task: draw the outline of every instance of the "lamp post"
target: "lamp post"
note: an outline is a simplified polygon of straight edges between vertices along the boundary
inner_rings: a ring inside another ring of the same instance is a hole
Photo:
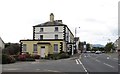
[[[74,37],[75,41],[75,51],[76,49],[76,40],[77,28],[81,28],[80,27],[76,27],[75,30],[75,39]],[[72,50],[72,56],[74,54],[74,50]]]

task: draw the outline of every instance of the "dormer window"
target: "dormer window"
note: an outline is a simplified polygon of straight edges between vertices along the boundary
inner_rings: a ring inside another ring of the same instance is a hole
[[[58,31],[58,27],[55,27],[55,31]]]
[[[43,32],[43,28],[40,28],[40,32]]]

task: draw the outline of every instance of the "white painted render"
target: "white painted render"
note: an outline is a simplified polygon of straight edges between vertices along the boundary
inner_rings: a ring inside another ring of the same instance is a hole
[[[44,27],[35,27],[35,39],[39,39],[41,34],[42,36],[43,34],[43,39],[55,39],[55,35],[58,35],[58,39],[63,39],[63,26],[48,26]],[[58,32],[55,31],[55,27],[58,27]],[[43,32],[40,32],[40,28],[43,28]]]
[[[3,49],[4,49],[5,45],[2,39],[1,38],[0,36],[0,50]]]

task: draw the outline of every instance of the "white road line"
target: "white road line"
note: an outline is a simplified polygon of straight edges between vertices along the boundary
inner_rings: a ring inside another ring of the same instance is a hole
[[[118,58],[113,58],[114,60],[118,60]]]
[[[109,59],[109,57],[106,58]]]
[[[76,58],[76,63],[79,64],[78,60]]]
[[[37,69],[35,70],[39,70],[41,69]]]
[[[21,70],[18,68],[3,68],[3,70]]]
[[[87,74],[88,74],[88,71],[87,70],[80,60],[79,61],[81,64],[85,72],[87,72]]]
[[[81,59],[78,59],[79,63],[81,64],[83,63],[79,60]]]
[[[101,62],[100,61],[96,59],[97,62]]]
[[[58,72],[60,71],[51,70],[47,70],[45,71],[54,72]]]
[[[112,68],[114,68],[114,67],[106,63],[103,63],[103,64]]]

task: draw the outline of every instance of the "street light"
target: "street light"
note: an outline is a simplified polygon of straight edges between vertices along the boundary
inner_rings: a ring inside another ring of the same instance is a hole
[[[76,27],[75,30],[75,39],[76,37],[77,31],[78,30],[76,29],[81,27]],[[74,50],[72,48],[72,56],[74,54]],[[75,40],[75,51],[76,49],[76,38]]]

